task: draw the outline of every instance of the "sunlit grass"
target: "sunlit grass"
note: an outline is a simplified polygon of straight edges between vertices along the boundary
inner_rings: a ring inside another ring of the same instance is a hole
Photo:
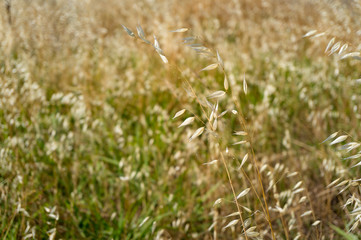
[[[331,38],[349,45],[346,52],[359,52],[359,5],[352,4],[299,1],[242,1],[214,2],[209,0],[176,2],[88,1],[7,1],[0,9],[0,239],[9,239],[244,239],[243,228],[263,239],[337,239],[348,234],[354,223],[351,207],[343,208],[352,195],[353,207],[360,198],[358,182],[338,195],[341,188],[326,188],[333,180],[340,178],[334,186],[345,180],[361,178],[359,168],[349,168],[358,162],[340,159],[350,156],[336,151],[321,142],[334,132],[340,131],[338,136],[347,135],[348,142],[360,140],[359,85],[359,61],[351,58],[337,61],[338,56],[324,53]],[[184,38],[193,36],[214,55],[210,58],[198,55]],[[121,24],[138,35],[136,26],[141,24],[146,39],[159,49],[129,36]],[[205,99],[215,106],[219,99],[218,115],[227,110],[217,123],[209,119],[212,110]],[[189,116],[195,119],[178,128]],[[318,31],[305,38],[304,34],[313,29]],[[237,219],[237,212],[242,212],[242,221],[232,221]],[[311,38],[325,30],[325,35]],[[357,227],[352,234],[361,234]]]

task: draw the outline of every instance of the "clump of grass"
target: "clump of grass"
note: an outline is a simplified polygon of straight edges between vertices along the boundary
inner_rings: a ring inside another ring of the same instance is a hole
[[[189,137],[189,142],[200,136],[205,132],[209,142],[216,142],[208,147],[208,151],[216,158],[202,165],[217,165],[220,161],[224,167],[237,211],[226,217],[237,216],[237,218],[230,221],[222,228],[223,231],[230,227],[234,228],[240,222],[242,229],[239,233],[241,238],[269,237],[274,239],[283,235],[287,239],[305,237],[304,233],[297,230],[293,232],[297,218],[306,218],[311,215],[313,219],[312,226],[316,229],[315,233],[319,238],[320,234],[318,228],[321,222],[316,218],[308,190],[302,187],[303,181],[299,181],[291,188],[281,192],[277,192],[277,184],[285,178],[291,179],[299,173],[297,172],[290,173],[286,167],[277,163],[274,169],[268,171],[269,186],[266,191],[263,184],[262,174],[268,166],[262,165],[256,161],[252,145],[253,141],[241,107],[231,90],[223,61],[219,53],[198,43],[194,43],[189,45],[200,55],[216,62],[202,68],[200,72],[220,69],[223,75],[223,84],[224,90],[216,90],[206,96],[196,93],[190,82],[187,78],[182,78],[188,90],[187,93],[190,100],[194,100],[199,106],[201,114],[197,115],[189,111],[192,115],[186,118],[177,128],[184,127],[198,121],[202,126],[195,130]],[[243,183],[247,188],[237,194],[231,175],[230,167],[234,168],[232,172],[242,174],[247,181]],[[138,26],[138,37],[144,42],[153,46],[165,64],[169,64],[155,37],[155,43],[151,44],[145,37],[144,31]],[[222,121],[228,112],[232,112],[241,128],[240,132],[226,127]],[[270,210],[274,212],[273,217],[279,215],[282,225],[282,230],[275,233],[273,229]],[[227,130],[236,136],[240,136],[244,139],[230,144],[226,136],[223,132]],[[230,97],[234,107],[238,109],[221,109],[222,101],[225,97]],[[242,160],[238,160],[235,154],[239,154],[239,149],[231,152],[229,147],[235,148],[239,146],[247,146],[240,150],[247,152]],[[298,211],[292,210],[299,207],[303,202],[308,202],[309,210]],[[248,86],[244,73],[243,82],[243,93],[247,96]],[[173,119],[181,117],[187,110],[183,109],[175,113]],[[123,25],[123,27],[130,37],[138,38],[131,30]],[[254,195],[242,203],[238,202],[252,191]],[[214,202],[213,207],[222,203],[227,198],[219,198]],[[250,154],[252,161],[247,169],[243,168]],[[215,227],[218,223],[214,222],[208,230],[214,229],[214,236],[218,235]],[[187,41],[197,39],[192,36],[183,38]],[[266,198],[266,194],[272,189],[274,194]],[[257,204],[250,204],[250,199],[257,200]],[[263,226],[262,220],[268,224],[268,229]],[[276,204],[273,209],[268,203]],[[185,32],[188,28],[183,28],[181,32]],[[179,66],[175,67],[182,74]],[[170,32],[180,32],[178,29]],[[219,125],[222,131],[217,131]],[[287,225],[284,218],[289,220]],[[304,36],[311,36],[310,32]],[[261,209],[254,209],[257,205]],[[238,162],[239,166],[233,167]],[[257,223],[252,226],[252,222]]]
[[[347,227],[348,232],[352,232],[357,231],[357,227],[359,226],[361,217],[360,212],[360,188],[359,179],[354,179],[348,180],[349,176],[348,172],[361,164],[356,162],[349,170],[343,168],[342,171],[337,171],[337,179],[333,180],[327,187],[329,189],[335,189],[341,196],[344,192],[348,191],[350,195],[347,198],[346,194],[342,196],[344,202],[342,208],[347,210],[351,218],[351,220]],[[347,134],[340,135],[339,132],[334,132],[321,143],[329,142],[330,146],[343,144],[336,149],[343,154],[351,154],[351,156],[344,157],[343,160],[351,161],[357,159],[361,156],[356,150],[360,147],[360,143],[356,141],[352,141],[345,144],[343,142],[351,137]],[[345,52],[348,47],[348,43],[343,43],[339,41],[335,43],[335,36],[328,43],[324,52],[329,56],[334,55],[337,63],[342,60],[350,58],[361,60],[359,51],[349,52]],[[343,233],[341,229],[333,227],[336,231],[347,237],[347,233]],[[304,35],[307,37],[312,36],[315,32]],[[351,210],[346,209],[348,206],[352,206]],[[348,237],[352,239],[353,235],[349,235]],[[341,180],[346,177],[346,180]],[[337,68],[337,75],[339,70]]]
[[[5,1],[0,7],[0,239],[238,239],[337,239],[341,236],[359,235],[357,223],[359,202],[358,171],[356,159],[338,159],[358,156],[356,148],[347,153],[330,151],[326,144],[319,143],[336,129],[344,129],[332,141],[343,134],[348,136],[347,148],[358,145],[349,137],[359,138],[358,128],[360,124],[358,82],[359,65],[352,59],[358,56],[359,5],[355,3],[316,1],[244,1],[212,2],[207,0],[174,2],[124,1],[107,1],[106,5],[98,1]],[[325,53],[325,49],[332,37],[336,37]]]

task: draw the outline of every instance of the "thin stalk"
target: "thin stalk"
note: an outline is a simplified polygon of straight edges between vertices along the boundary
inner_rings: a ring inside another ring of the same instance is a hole
[[[258,166],[256,161],[255,156],[254,150],[252,146],[252,139],[250,135],[251,134],[247,134],[250,145],[252,155],[251,159],[252,158],[253,165],[255,169],[259,184],[261,188],[263,198],[265,206],[266,211],[267,219],[268,222],[270,227],[273,240],[276,240],[272,225],[267,202],[263,185],[262,180],[261,174],[260,174]],[[242,113],[242,110],[235,98],[232,91],[232,95],[234,103],[236,106],[239,112],[239,116],[238,119],[241,125],[246,132],[249,132],[245,122],[244,117]]]
[[[246,178],[247,180],[250,184],[253,191],[256,195],[257,198],[260,202],[262,208],[265,213],[266,211],[264,205],[263,205],[261,197],[259,196],[253,184],[250,179],[246,173],[242,168],[241,170],[243,174]]]
[[[239,213],[241,222],[245,235],[246,240],[248,240],[248,238],[242,215],[242,212],[238,203],[237,195],[236,195],[233,184],[231,178],[229,170],[222,152],[220,152],[223,165],[224,165],[227,175],[230,186],[232,190],[232,194],[233,194],[236,205]],[[198,97],[188,79],[184,78],[185,81],[188,85],[196,99],[201,108],[202,111],[206,117],[209,123],[210,123],[210,120],[207,115],[201,103],[200,102]],[[176,65],[177,70],[181,73],[182,73],[180,69]],[[210,127],[212,131],[214,131],[213,128],[212,124],[210,124]]]
[[[238,203],[237,195],[236,195],[231,178],[228,167],[225,161],[225,159],[222,152],[220,152],[222,161],[226,171],[229,183],[231,187],[235,202],[239,213],[241,222],[244,230],[246,240],[248,240],[247,234],[242,215],[242,212]]]
[[[314,213],[314,208],[310,197],[309,192],[307,187],[305,187],[305,189],[308,200],[309,201],[312,212],[313,220],[316,221],[316,217]],[[317,235],[317,239],[320,239],[318,228],[318,226],[316,231]],[[304,182],[304,178],[302,176],[302,178]]]
[[[287,240],[289,240],[288,228],[287,227],[284,220],[283,215],[281,212],[280,215],[281,220],[284,230],[286,237]]]

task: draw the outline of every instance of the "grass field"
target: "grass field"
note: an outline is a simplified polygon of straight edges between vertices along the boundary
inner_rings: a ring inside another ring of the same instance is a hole
[[[141,1],[7,0],[0,2],[0,239],[298,239],[357,239],[361,234],[361,208],[360,161],[361,117],[360,42],[361,4],[357,1],[226,0]]]

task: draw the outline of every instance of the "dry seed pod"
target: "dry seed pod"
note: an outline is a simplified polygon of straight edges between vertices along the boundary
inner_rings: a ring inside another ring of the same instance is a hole
[[[248,194],[250,190],[250,188],[248,188],[244,190],[237,196],[237,200],[238,199]]]
[[[201,71],[207,71],[212,70],[218,67],[218,63],[213,63],[215,64],[212,64],[202,69]]]
[[[337,51],[340,47],[341,46],[341,42],[337,42],[331,49],[329,55],[331,55]]]
[[[238,131],[234,133],[234,135],[241,136],[246,136],[247,134],[247,132],[243,131]]]
[[[343,45],[342,46],[340,49],[338,54],[340,55],[348,48],[348,44],[347,43]]]
[[[214,202],[213,207],[221,203],[223,200],[224,199],[220,198],[218,199]]]
[[[340,179],[341,178],[337,178],[337,179],[331,182],[326,188],[329,188],[335,185]]]
[[[241,141],[231,144],[234,145],[238,145],[246,143],[248,141],[243,141],[245,140]]]
[[[212,160],[212,161],[205,163],[202,164],[204,165],[212,165],[217,163],[219,161],[217,160]]]
[[[203,133],[204,129],[204,127],[200,127],[202,128],[198,128],[194,133],[189,139],[189,142],[193,140],[195,138],[199,136]]]
[[[248,157],[248,152],[243,158],[243,159],[239,168],[240,170],[246,161],[247,161]]]
[[[162,49],[161,49],[158,41],[155,35],[153,35],[154,39],[154,45],[153,45],[156,51],[160,54],[164,55]]]
[[[233,220],[230,222],[224,227],[223,226],[223,230],[235,225],[239,222],[239,219],[235,219],[237,220]]]
[[[245,75],[244,73],[243,85],[243,89],[245,94],[247,94],[247,88],[248,90],[246,79],[245,80]]]
[[[172,30],[169,32],[178,33],[182,33],[188,31],[188,28],[179,28],[181,29]]]
[[[351,57],[355,57],[360,56],[360,52],[350,52],[352,53],[348,53],[342,56],[340,59],[341,60]]]
[[[310,30],[310,31],[303,35],[303,39],[304,38],[314,35],[317,31],[318,30]]]
[[[329,42],[325,50],[325,54],[333,44],[335,40],[335,38],[332,38]]]
[[[229,85],[227,77],[225,75],[224,80],[224,87],[226,91],[229,89]]]
[[[300,217],[304,217],[312,214],[312,213],[311,209],[310,211],[307,211],[303,213]]]
[[[187,118],[180,126],[179,124],[178,128],[179,128],[183,126],[185,126],[191,124],[194,120],[196,118],[192,117]]]
[[[312,226],[316,226],[320,224],[322,222],[320,220],[316,220],[312,225]]]
[[[348,136],[347,135],[343,135],[337,138],[329,144],[330,146],[341,142],[347,139]]]
[[[221,91],[217,91],[213,93],[208,96],[208,99],[219,98],[225,95],[225,92],[220,90]]]
[[[215,53],[217,54],[217,58],[218,62],[223,69],[224,67],[224,63],[221,57],[220,56],[218,51]]]
[[[145,42],[145,43],[150,44],[152,44],[145,38],[145,34],[143,30],[139,24],[136,28],[138,33],[139,38]]]
[[[338,132],[336,132],[332,134],[328,137],[321,143],[323,143],[331,139],[332,139],[337,136]]]
[[[168,63],[168,59],[163,55],[160,53],[158,53],[161,58],[163,62],[167,64]]]
[[[217,118],[220,118],[224,116],[228,111],[229,110],[226,110],[224,111],[220,114],[219,115]]]
[[[122,24],[121,24],[125,31],[126,31],[128,35],[135,38],[136,37],[134,33],[128,28]]]
[[[173,118],[174,119],[182,115],[186,110],[187,109],[183,109],[179,111],[178,111]]]

